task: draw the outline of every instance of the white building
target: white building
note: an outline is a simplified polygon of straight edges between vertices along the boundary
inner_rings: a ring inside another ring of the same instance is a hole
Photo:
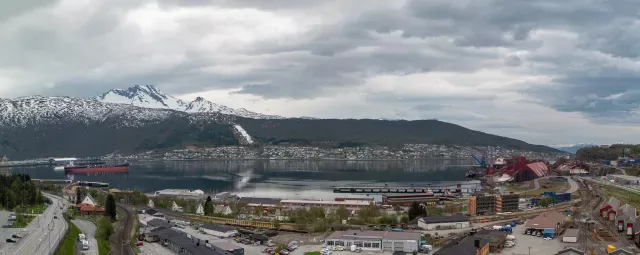
[[[87,194],[83,200],[82,200],[81,204],[89,204],[93,206],[96,206],[97,204],[95,200],[95,199],[92,198],[90,194]]]
[[[196,210],[196,214],[200,215],[204,215],[204,209],[202,205],[203,204],[198,204]]]
[[[177,204],[174,200],[172,203],[172,211],[183,212],[183,208],[178,205]]]
[[[418,227],[419,227],[425,230],[439,230],[452,229],[469,228],[471,227],[470,222],[468,216],[459,215],[457,216],[442,216],[428,217],[424,217],[418,220]]]
[[[157,196],[161,196],[178,198],[189,199],[199,199],[204,197],[204,192],[201,190],[196,190],[176,189],[163,189],[165,190],[160,190],[155,192],[154,195]]]
[[[216,205],[214,208],[214,213],[216,214],[229,215],[233,213],[230,207],[228,206],[220,205]]]
[[[562,242],[569,243],[577,243],[580,233],[580,229],[577,229],[567,228],[562,238]]]
[[[329,246],[343,246],[349,248],[353,245],[355,245],[366,251],[394,251],[411,252],[418,251],[418,247],[421,241],[421,233],[417,232],[402,232],[380,231],[366,231],[351,230],[347,231],[337,231],[325,238],[325,244]]]
[[[323,207],[329,213],[339,208],[339,206],[344,206],[347,210],[352,211],[358,211],[362,208],[368,206],[372,203],[371,201],[353,200],[335,201],[327,200],[329,201],[321,200],[280,200],[280,206],[291,209],[303,208],[308,209],[312,207]]]
[[[239,233],[233,227],[226,225],[222,225],[206,223],[207,224],[205,224],[199,228],[201,232],[207,234],[212,235],[218,237],[229,237],[237,235]]]

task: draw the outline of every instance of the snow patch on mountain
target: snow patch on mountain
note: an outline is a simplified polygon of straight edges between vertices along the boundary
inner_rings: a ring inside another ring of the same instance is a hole
[[[579,149],[584,148],[596,146],[598,146],[599,145],[588,143],[580,143],[576,144],[563,144],[549,145],[549,147],[550,147],[567,152],[572,153],[576,153]]]
[[[253,144],[254,142],[252,138],[245,129],[241,126],[236,124],[237,125],[233,125],[234,129],[243,137],[247,144]]]
[[[125,89],[113,89],[102,95],[91,98],[101,102],[109,103],[126,104],[147,108],[168,109],[191,113],[199,113],[212,112],[239,116],[242,117],[260,119],[283,119],[283,117],[274,115],[267,115],[249,111],[243,108],[239,109],[232,108],[222,105],[216,104],[201,97],[199,97],[189,103],[170,95],[164,93],[151,85],[140,86],[139,85]]]

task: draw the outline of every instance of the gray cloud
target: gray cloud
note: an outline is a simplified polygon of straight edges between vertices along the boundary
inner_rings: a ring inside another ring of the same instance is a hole
[[[143,84],[154,84],[169,93],[179,95],[215,89],[235,89],[237,95],[251,95],[266,99],[313,99],[333,96],[336,92],[360,88],[371,79],[382,75],[395,76],[432,73],[474,74],[489,70],[513,76],[543,76],[552,82],[532,82],[508,86],[453,84],[458,90],[449,94],[406,96],[400,99],[392,93],[365,92],[363,99],[397,108],[397,114],[411,118],[454,116],[456,120],[478,121],[473,108],[504,98],[505,93],[516,92],[536,103],[563,113],[579,113],[597,123],[604,123],[627,116],[628,123],[634,123],[640,107],[639,25],[637,12],[640,2],[633,0],[601,1],[575,0],[557,1],[485,0],[467,1],[433,0],[427,1],[407,0],[403,6],[397,1],[363,1],[338,0],[324,1],[272,0],[159,0],[155,1],[97,0],[85,5],[60,5],[56,2],[32,0],[0,4],[0,87],[3,98],[34,94],[92,96],[112,88]],[[252,10],[251,14],[220,20],[230,7],[236,12]],[[261,31],[252,31],[257,25],[281,18]],[[509,129],[506,125],[477,124],[480,128]],[[288,26],[296,27],[292,31],[279,33]],[[182,12],[205,10],[201,15]],[[140,10],[152,10],[157,12],[139,14]],[[144,24],[135,24],[135,14]],[[451,105],[461,106],[452,110]]]

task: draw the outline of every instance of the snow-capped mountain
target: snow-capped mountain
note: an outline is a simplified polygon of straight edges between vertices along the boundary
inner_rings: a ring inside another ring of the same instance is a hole
[[[162,120],[177,112],[168,110],[150,109],[121,104],[112,104],[104,103],[93,100],[68,97],[53,97],[31,96],[14,99],[0,99],[0,124],[4,127],[9,127],[44,124],[53,124],[72,121],[77,122],[87,123],[95,121],[102,121],[108,118],[119,118],[121,126],[137,126],[144,122]]]
[[[597,146],[599,145],[588,143],[579,143],[577,144],[565,144],[549,145],[549,147],[550,147],[567,152],[572,153],[576,153],[579,149],[588,147]]]
[[[281,119],[284,117],[272,115],[267,115],[249,111],[243,108],[237,109],[231,108],[226,106],[213,103],[201,97],[197,98],[191,102],[185,102],[185,101],[164,93],[151,85],[140,86],[139,85],[125,89],[113,89],[102,95],[94,97],[91,99],[106,103],[127,104],[140,107],[162,109],[168,109],[192,113],[207,113],[212,112],[239,116],[241,117],[261,119]]]

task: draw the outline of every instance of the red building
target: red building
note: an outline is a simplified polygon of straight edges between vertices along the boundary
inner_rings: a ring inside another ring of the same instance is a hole
[[[103,216],[105,215],[105,211],[104,207],[100,206],[94,206],[90,204],[78,204],[80,213],[81,215],[96,216]]]
[[[614,197],[610,197],[608,201],[599,211],[599,215],[604,218],[606,218],[610,220],[614,220],[616,216],[616,210],[619,208],[620,204],[619,200],[618,200]]]
[[[534,163],[526,164],[526,166],[515,173],[514,177],[514,181],[519,182],[528,181],[542,177],[549,171],[548,167],[545,163],[541,162],[536,162]]]

